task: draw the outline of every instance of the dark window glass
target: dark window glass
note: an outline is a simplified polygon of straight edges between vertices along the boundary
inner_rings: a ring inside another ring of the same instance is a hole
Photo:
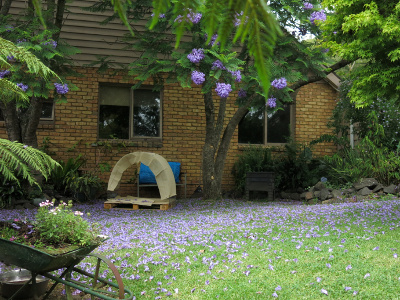
[[[129,88],[114,87],[108,86],[102,86],[99,91],[100,102],[99,113],[99,138],[110,139],[108,138],[129,139],[129,123],[130,105],[131,97]]]
[[[101,86],[99,92],[99,138],[107,139],[111,138],[124,139],[128,139],[133,136],[136,137],[160,137],[160,120],[161,108],[160,93],[145,89],[141,89],[132,91],[130,87],[112,86]]]
[[[264,110],[259,110],[257,111],[249,111],[241,121],[239,124],[238,135],[238,139],[239,143],[249,144],[263,144],[264,140]]]
[[[282,110],[277,110],[270,114],[268,114],[267,127],[267,143],[286,143],[288,138],[290,135],[290,105],[285,105]]]
[[[154,92],[150,90],[143,90],[134,90],[134,100],[133,123],[134,125],[133,130],[134,136],[160,137],[160,96],[159,92]]]
[[[283,110],[277,110],[271,113],[268,113],[263,109],[256,111],[250,110],[240,122],[238,128],[238,142],[245,144],[264,144],[265,130],[267,130],[267,139],[266,143],[286,143],[289,136],[290,138],[290,105],[285,105]],[[267,115],[267,126],[265,126],[265,115]]]

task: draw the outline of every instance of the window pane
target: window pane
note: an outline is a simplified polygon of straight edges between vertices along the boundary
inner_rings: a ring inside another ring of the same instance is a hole
[[[264,136],[264,110],[260,110],[256,111],[249,111],[241,121],[238,128],[238,142],[241,143],[259,144],[263,144]]]
[[[43,102],[42,106],[41,119],[53,119],[53,107],[54,103],[52,102]]]
[[[267,143],[286,143],[287,139],[290,135],[290,105],[285,105],[283,110],[278,110],[268,115],[267,126]]]
[[[109,139],[107,138],[129,139],[129,125],[130,103],[130,87],[114,87],[102,86],[99,91],[100,104],[99,111],[99,138]]]
[[[160,135],[160,112],[161,108],[160,93],[151,91],[151,90],[142,89],[140,90],[135,90],[134,93],[133,130],[134,136],[159,137]]]

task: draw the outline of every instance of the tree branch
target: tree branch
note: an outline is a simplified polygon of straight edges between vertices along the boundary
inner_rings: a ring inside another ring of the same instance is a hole
[[[6,15],[9,13],[10,5],[11,7],[12,0],[5,0],[4,4],[1,7],[0,14],[5,16]]]
[[[289,87],[290,89],[295,90],[299,89],[301,87],[306,85],[310,83],[316,82],[324,78],[329,74],[337,70],[342,68],[347,65],[355,61],[353,60],[342,60],[328,67],[323,71],[321,75],[314,75],[310,76],[307,80],[301,80],[296,82]]]

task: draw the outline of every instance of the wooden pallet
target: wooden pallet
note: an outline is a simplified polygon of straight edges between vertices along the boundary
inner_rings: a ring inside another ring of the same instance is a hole
[[[118,209],[133,210],[146,209],[167,210],[175,206],[175,199],[159,200],[159,198],[157,202],[157,200],[152,203],[152,205],[141,205],[133,203],[127,203],[126,201],[122,201],[119,203],[115,200],[111,203],[105,202],[104,205],[104,209]]]

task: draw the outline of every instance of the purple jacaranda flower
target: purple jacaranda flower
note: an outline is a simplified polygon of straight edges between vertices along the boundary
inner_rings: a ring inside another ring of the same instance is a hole
[[[218,35],[216,34],[214,34],[211,39],[208,45],[214,46],[217,38],[218,38]],[[219,44],[218,42],[217,44]]]
[[[191,78],[193,82],[197,85],[202,85],[200,84],[204,83],[205,79],[205,74],[201,72],[194,70],[191,75]]]
[[[269,269],[273,271],[274,271],[274,269],[273,265],[269,264]]]
[[[14,27],[10,25],[6,25],[5,27],[7,32],[11,32],[14,28]]]
[[[182,21],[183,16],[182,15],[178,15],[175,19],[174,22],[176,22],[181,23]]]
[[[267,106],[272,108],[276,107],[276,103],[277,99],[275,97],[271,96],[271,97],[267,99],[267,103],[266,104]]]
[[[194,287],[191,291],[192,294],[196,289]]]
[[[378,246],[374,248],[373,251],[375,251],[379,250],[379,246]]]
[[[229,71],[231,74],[233,78],[235,78],[236,83],[237,82],[241,82],[241,71],[239,70],[235,70],[237,71]]]
[[[328,263],[327,262],[326,267],[331,268],[331,264]]]
[[[317,276],[316,280],[318,283],[322,281],[322,278],[318,277]]]
[[[364,276],[364,279],[368,278],[369,276],[370,278],[370,273],[366,273]]]
[[[26,85],[22,83],[18,83],[16,84],[22,91],[26,92],[28,89],[28,85]]]
[[[321,289],[321,293],[326,294],[324,295],[328,295],[328,291],[324,289]]]
[[[209,285],[210,281],[209,283],[209,280],[206,280],[205,283],[207,285]]]
[[[57,42],[51,39],[47,41],[41,44],[44,45],[51,45],[54,50],[57,46],[58,45]]]
[[[240,26],[242,17],[244,13],[242,10],[240,13],[237,13],[235,14],[234,25],[236,27]],[[244,24],[245,22],[245,25],[248,21],[248,16],[246,16]]]
[[[310,22],[314,25],[315,25],[315,21],[320,21],[322,22],[326,20],[326,15],[324,11],[325,10],[319,10],[321,11],[316,11],[312,12],[310,18]]]
[[[16,58],[12,55],[10,55],[6,57],[7,61],[14,61],[15,59]]]
[[[353,266],[349,265],[346,267],[346,271],[352,269],[352,267]]]
[[[287,83],[286,78],[282,77],[283,78],[275,79],[271,82],[271,86],[278,89],[282,89],[286,87],[287,85]]]
[[[308,2],[304,2],[303,7],[305,10],[309,10],[313,9],[313,5],[312,4]]]
[[[394,253],[393,256],[394,258],[398,258],[398,257],[397,253]]]
[[[231,85],[226,83],[219,83],[219,81],[216,85],[216,86],[215,90],[219,97],[220,96],[222,98],[227,98],[232,90]]]
[[[238,92],[238,97],[241,98],[245,98],[247,95],[246,91],[244,89],[240,89]]]
[[[275,298],[279,297],[277,296],[279,295],[275,292],[273,292],[272,296]]]
[[[344,290],[347,291],[351,290],[353,288],[349,287],[345,287]]]
[[[201,49],[192,49],[192,52],[186,56],[192,63],[199,63],[203,58],[204,60],[205,55],[204,54],[203,49],[199,48]]]
[[[4,78],[12,73],[8,70],[2,70],[4,71],[0,71],[0,78]]]
[[[356,296],[358,293],[358,291],[354,291],[353,294],[353,296]]]
[[[275,289],[275,291],[279,291],[282,290],[282,287],[278,285]]]
[[[55,83],[54,84],[57,93],[62,95],[68,93],[69,89],[67,84]]]
[[[223,64],[220,60],[217,60],[213,62],[212,67],[213,70],[217,69],[226,70],[225,66]]]
[[[189,9],[189,13],[187,15],[187,19],[191,21],[194,25],[195,24],[199,23],[202,17],[202,14],[200,13],[196,13],[191,11],[193,10]]]

